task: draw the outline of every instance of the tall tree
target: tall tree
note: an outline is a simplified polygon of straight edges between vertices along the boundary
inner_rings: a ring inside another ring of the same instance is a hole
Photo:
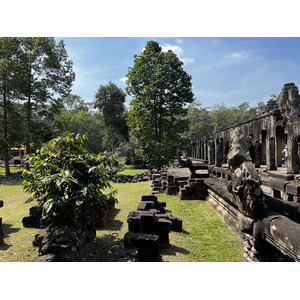
[[[9,113],[12,113],[12,103],[13,95],[16,91],[17,80],[18,76],[18,58],[19,42],[18,38],[1,37],[0,40],[0,102],[2,114],[2,127],[3,135],[2,137],[3,141],[4,155],[6,175],[8,176],[10,175],[9,162]]]
[[[203,107],[200,101],[196,101],[192,103],[191,103],[188,108],[188,118],[190,122],[189,135],[189,136],[192,134],[196,135],[197,139],[202,139],[205,135],[207,138],[211,138],[213,133],[214,128],[211,115],[207,108]]]
[[[65,96],[69,94],[71,89],[72,83],[75,79],[75,74],[72,67],[73,63],[68,58],[64,43],[61,39],[57,44],[54,38],[46,37],[27,37],[25,38],[21,38],[21,49],[23,53],[22,60],[22,64],[23,82],[22,87],[23,99],[25,102],[27,127],[26,150],[27,154],[31,154],[32,126],[32,117],[33,111],[40,109],[47,104],[55,102],[55,95]]]
[[[157,163],[158,169],[161,169],[163,156],[167,160],[175,156],[177,148],[183,141],[183,133],[187,131],[189,123],[186,117],[187,109],[186,105],[190,103],[195,99],[192,91],[191,76],[186,73],[183,68],[183,64],[176,55],[170,50],[165,53],[156,41],[149,41],[141,55],[134,55],[134,66],[129,68],[127,76],[127,86],[126,91],[134,97],[131,102],[127,120],[131,128],[131,132],[137,139],[142,149],[143,156],[151,162]]]
[[[114,153],[116,147],[124,140],[128,141],[128,128],[125,119],[125,99],[126,95],[124,91],[115,84],[110,81],[105,85],[101,85],[96,93],[95,98],[95,108],[99,109],[103,116],[105,129],[104,134],[104,141],[106,146],[110,147],[113,153]]]

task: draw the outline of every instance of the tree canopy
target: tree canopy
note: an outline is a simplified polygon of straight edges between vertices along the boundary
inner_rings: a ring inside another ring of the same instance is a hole
[[[104,124],[104,145],[109,148],[114,152],[116,147],[120,145],[120,143],[124,141],[128,141],[128,129],[125,118],[125,99],[126,95],[124,91],[115,84],[110,81],[107,85],[100,85],[100,86],[95,95],[95,99],[94,106],[102,113]]]
[[[192,90],[191,76],[186,73],[183,68],[183,64],[176,55],[170,50],[165,53],[156,41],[148,41],[141,55],[134,55],[134,66],[129,68],[127,76],[127,86],[126,90],[133,98],[130,103],[130,107],[127,119],[131,132],[137,139],[142,149],[141,153],[149,162],[156,163],[160,170],[163,157],[167,160],[174,157],[175,153],[182,144],[184,140],[184,134],[188,128],[187,109],[187,105],[195,99]]]

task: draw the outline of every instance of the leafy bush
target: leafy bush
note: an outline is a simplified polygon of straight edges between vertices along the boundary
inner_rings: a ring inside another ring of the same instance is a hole
[[[97,155],[89,154],[83,147],[86,136],[79,134],[75,135],[70,133],[52,140],[30,157],[28,161],[32,168],[23,172],[24,181],[23,186],[24,191],[34,193],[34,197],[38,197],[45,195],[41,203],[43,207],[43,214],[48,216],[52,226],[73,226],[78,220],[84,216],[95,216],[96,212],[100,212],[112,205],[117,201],[114,197],[115,191],[109,183],[109,178],[106,172],[117,160],[113,157],[108,157],[106,153],[102,153]],[[104,195],[103,190],[108,188],[112,191]]]

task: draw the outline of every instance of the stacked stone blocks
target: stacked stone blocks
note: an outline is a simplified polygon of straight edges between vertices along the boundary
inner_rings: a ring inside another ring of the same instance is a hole
[[[182,220],[170,215],[165,214],[166,201],[158,201],[156,195],[143,195],[136,211],[131,211],[129,214],[127,219],[129,232],[126,233],[124,237],[124,249],[120,256],[120,261],[124,262],[149,261],[155,262],[156,261],[161,261],[160,252],[160,248],[167,248],[170,246],[169,239],[169,234],[171,230],[178,231],[182,231]]]

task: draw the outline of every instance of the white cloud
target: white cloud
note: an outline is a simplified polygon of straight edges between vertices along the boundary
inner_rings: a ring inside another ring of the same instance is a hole
[[[196,62],[195,61],[195,59],[193,58],[181,58],[181,61],[186,65],[192,63]]]
[[[249,54],[247,52],[243,51],[244,52],[238,52],[230,54],[225,56],[227,58],[243,59],[245,59],[249,57]]]
[[[183,42],[183,40],[179,38],[176,38],[176,42],[179,44],[182,44]]]
[[[166,51],[171,50],[180,57],[181,56],[185,53],[184,52],[182,48],[176,45],[172,45],[166,44],[168,45],[162,46],[161,45],[163,53],[164,52],[168,52]]]
[[[163,46],[161,46],[163,52],[167,52],[168,50],[172,50],[179,58],[185,65],[192,63],[194,63],[195,59],[193,58],[184,57],[184,50],[180,47],[177,45],[171,45],[167,44]]]
[[[127,77],[123,77],[118,79],[120,80],[120,81],[125,83],[127,79]]]

